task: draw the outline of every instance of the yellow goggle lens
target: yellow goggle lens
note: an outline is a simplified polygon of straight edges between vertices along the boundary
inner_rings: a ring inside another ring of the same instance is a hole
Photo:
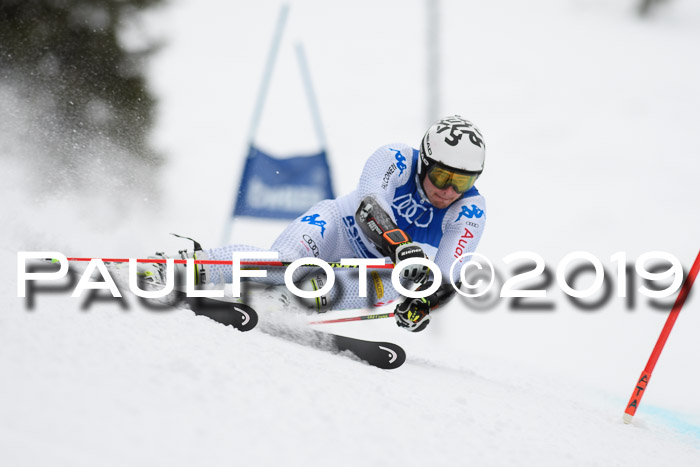
[[[477,175],[467,175],[450,171],[438,166],[433,166],[428,173],[428,177],[435,187],[439,189],[444,189],[451,185],[457,193],[464,193],[472,187],[478,177]]]

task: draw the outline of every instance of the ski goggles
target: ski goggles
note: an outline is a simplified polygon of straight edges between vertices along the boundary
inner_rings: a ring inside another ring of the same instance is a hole
[[[427,175],[429,179],[436,188],[441,189],[445,189],[450,186],[452,186],[455,192],[462,194],[472,188],[479,175],[475,173],[469,174],[448,169],[445,167],[436,164],[429,169]]]

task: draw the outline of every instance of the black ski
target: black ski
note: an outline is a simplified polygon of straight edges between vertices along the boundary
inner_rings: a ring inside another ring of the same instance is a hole
[[[154,299],[148,299],[140,297],[136,297],[145,307],[153,309],[172,308],[188,308],[198,315],[202,315],[225,325],[230,325],[240,331],[245,332],[254,329],[258,323],[258,315],[253,308],[245,304],[223,298],[193,297],[187,297],[185,292],[176,289],[165,297]],[[128,286],[119,275],[119,271],[123,271],[121,262],[115,267],[112,263],[106,262],[107,269],[115,273],[111,275],[121,293],[126,291],[132,295]],[[71,280],[67,287],[73,288],[81,276],[83,271],[71,266],[69,270]],[[50,259],[34,263],[35,268],[39,270],[54,270],[55,266]],[[145,291],[153,288],[151,283],[140,278],[137,285]]]
[[[164,298],[167,305],[180,308],[184,305],[191,310],[197,315],[205,316],[215,321],[225,325],[230,325],[242,332],[246,332],[255,328],[258,323],[258,315],[254,309],[243,303],[224,298],[196,297],[188,297],[186,293],[176,288]],[[146,289],[152,287],[149,283],[139,278],[138,281],[139,287]],[[149,302],[149,299],[140,299],[145,302]],[[154,300],[159,301],[162,299],[155,299]]]
[[[320,331],[313,331],[321,342],[330,342],[330,348],[326,349],[334,353],[348,351],[369,364],[382,369],[395,369],[401,366],[406,360],[406,353],[399,345],[387,342],[382,342],[370,341],[333,334]]]
[[[188,297],[185,292],[175,288],[172,292],[162,299],[149,299],[139,298],[144,304],[153,301],[162,302],[164,299],[166,305],[179,308],[187,307],[197,315],[205,316],[215,321],[225,325],[229,325],[242,332],[246,332],[255,328],[258,323],[258,315],[254,309],[243,303],[224,298],[196,297]],[[137,282],[144,290],[152,287],[150,283],[139,278]]]
[[[177,292],[183,296],[179,298],[185,302],[190,309],[197,315],[205,316],[224,325],[230,325],[240,331],[245,332],[254,329],[258,323],[258,315],[256,311],[248,305],[223,299],[196,297],[186,297],[184,293]]]
[[[165,297],[156,299],[138,298],[144,306],[155,309],[164,307],[182,308],[189,309],[197,315],[205,316],[224,325],[230,325],[242,332],[250,331],[255,328],[258,323],[258,315],[254,309],[245,304],[225,298],[195,297],[188,297],[185,292],[175,289]],[[151,285],[139,279],[139,286],[147,290]]]

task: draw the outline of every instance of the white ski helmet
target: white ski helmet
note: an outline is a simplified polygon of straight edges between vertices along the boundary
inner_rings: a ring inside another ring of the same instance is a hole
[[[444,118],[430,127],[423,137],[420,148],[420,161],[418,167],[419,178],[422,183],[429,170],[433,165],[438,164],[450,169],[470,175],[479,176],[484,169],[485,153],[485,145],[482,134],[476,126],[458,115]]]

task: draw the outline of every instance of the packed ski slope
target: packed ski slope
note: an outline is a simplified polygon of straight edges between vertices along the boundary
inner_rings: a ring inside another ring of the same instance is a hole
[[[3,119],[0,136],[10,155],[3,159],[2,214],[4,225],[0,279],[0,464],[5,465],[345,465],[543,465],[640,466],[700,464],[700,377],[694,371],[700,325],[697,292],[691,295],[662,356],[633,425],[622,425],[621,413],[666,317],[639,295],[632,310],[616,297],[595,312],[577,310],[555,286],[547,290],[552,312],[517,312],[504,300],[490,310],[478,311],[457,300],[438,313],[426,332],[415,335],[399,330],[391,319],[326,326],[327,331],[402,344],[409,358],[399,370],[383,371],[342,356],[319,352],[273,334],[280,329],[303,332],[307,315],[281,315],[273,301],[261,304],[261,329],[243,334],[185,310],[159,311],[144,309],[127,293],[123,301],[72,299],[69,290],[37,290],[33,304],[17,297],[16,251],[59,251],[72,256],[145,256],[156,250],[174,251],[186,245],[166,234],[172,231],[195,237],[205,245],[218,245],[242,163],[250,115],[279,5],[271,0],[242,6],[220,0],[176,2],[146,20],[149,30],[170,40],[148,71],[161,106],[153,140],[171,162],[153,183],[163,192],[159,199],[138,198],[98,170],[88,191],[62,186],[35,188],[41,181],[41,139],[25,137],[34,129],[20,95],[2,87],[0,97],[12,106],[14,120]],[[663,250],[675,254],[688,269],[699,248],[698,198],[694,180],[700,167],[694,129],[700,118],[700,65],[693,59],[700,44],[700,8],[688,0],[671,2],[654,18],[642,22],[632,15],[632,1],[503,1],[485,2],[443,2],[443,109],[477,121],[487,140],[487,171],[477,184],[489,203],[489,224],[479,251],[490,257],[506,278],[510,270],[500,259],[518,250],[537,251],[552,268],[567,252],[591,251],[613,272],[610,256],[624,250],[632,260],[646,251]],[[424,117],[423,2],[360,2],[344,5],[308,0],[294,3],[257,141],[279,154],[317,149],[292,50],[294,40],[304,40],[325,123],[336,190],[340,195],[354,188],[363,160],[379,145],[398,140],[417,145],[428,123]],[[234,228],[233,241],[266,247],[284,224],[241,221]],[[327,317],[349,316],[358,312],[337,312]]]
[[[659,420],[647,419],[638,426],[623,426],[617,404],[558,378],[466,352],[417,351],[408,342],[409,360],[400,370],[384,371],[338,356],[327,354],[258,332],[240,333],[188,312],[153,313],[132,306],[128,312],[115,305],[96,304],[88,311],[80,311],[72,298],[51,295],[38,297],[34,313],[19,309],[10,317],[3,315],[2,455],[4,465],[36,465],[50,461],[54,465],[228,465],[232,461],[246,465],[386,465],[452,465],[463,462],[478,465],[544,464],[548,465],[694,465],[698,460],[697,438],[681,436]],[[394,334],[388,323],[378,324],[384,336]]]

